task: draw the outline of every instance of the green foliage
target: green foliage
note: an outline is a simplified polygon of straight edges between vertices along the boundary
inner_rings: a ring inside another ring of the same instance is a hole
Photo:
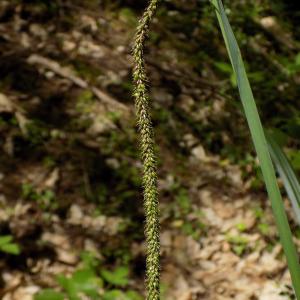
[[[244,223],[240,223],[236,225],[236,229],[237,228],[239,232],[243,232],[247,230],[247,225]]]
[[[259,225],[258,223],[258,228],[261,233],[266,236],[268,235],[269,231],[269,225],[266,223],[260,223]]]
[[[112,156],[118,158],[122,161],[124,160],[124,156],[126,157],[133,158],[135,159],[139,157],[138,152],[135,146],[136,142],[137,143],[135,131],[134,133],[132,129],[125,129],[125,132],[121,132],[113,131],[109,132],[106,137],[106,142],[102,150],[104,154]],[[110,117],[115,118],[119,118],[119,114],[115,114],[111,115],[110,113]],[[124,171],[126,170],[121,170]]]
[[[112,121],[116,123],[117,122],[120,120],[121,120],[122,114],[122,112],[108,112],[107,114],[108,118],[112,120]]]
[[[76,108],[77,111],[81,113],[88,113],[92,111],[92,106],[94,103],[94,97],[93,93],[89,90],[84,90],[86,91],[81,92],[77,99]]]
[[[300,154],[299,150],[292,150],[291,148],[287,154],[290,161],[291,166],[299,173],[300,169]]]
[[[65,295],[63,293],[55,291],[56,290],[50,289],[44,289],[33,298],[36,300],[63,300],[65,299]]]
[[[47,157],[44,157],[43,161],[43,165],[47,168],[52,168],[56,165],[56,161],[50,156],[45,156]]]
[[[4,236],[0,236],[0,251],[10,254],[17,255],[19,255],[21,251],[20,252],[20,248],[18,244],[12,242],[13,238],[11,235],[6,235]]]
[[[134,291],[130,291],[124,292],[120,290],[112,290],[104,293],[102,297],[103,300],[141,300],[143,299],[139,294]]]
[[[260,207],[258,207],[254,209],[254,214],[256,218],[257,228],[260,233],[265,236],[268,237],[270,227],[268,223],[267,224],[265,215],[266,217],[265,211]]]
[[[60,285],[68,296],[69,300],[80,300],[80,295],[82,294],[88,296],[91,300],[95,298],[95,300],[99,298],[99,290],[103,285],[102,281],[95,273],[92,269],[79,269],[73,274],[71,278],[68,278],[63,275],[58,275],[57,280]]]
[[[177,187],[173,187],[173,191],[175,195],[175,200],[180,212],[178,213],[181,215],[185,215],[191,212],[192,207],[191,206],[191,200],[188,194],[188,191],[185,189],[179,186]]]
[[[56,209],[58,205],[55,194],[52,190],[48,189],[46,189],[40,192],[36,191],[34,187],[30,184],[25,182],[22,186],[22,198],[34,201],[39,205],[41,209],[46,210],[52,210]]]
[[[257,219],[259,219],[263,218],[265,214],[264,210],[260,207],[256,207],[254,210],[254,214]]]
[[[80,256],[83,265],[86,269],[90,269],[96,271],[98,268],[100,264],[100,262],[98,258],[97,258],[95,253],[93,252],[87,251],[83,251]]]
[[[139,294],[134,291],[125,289],[129,281],[128,274],[129,276],[129,271],[128,267],[120,266],[111,271],[101,267],[100,261],[95,256],[92,252],[83,252],[81,255],[82,267],[76,271],[69,277],[62,275],[57,275],[57,281],[60,287],[61,291],[56,291],[52,289],[45,289],[35,295],[35,300],[46,300],[50,299],[57,300],[63,299],[72,300],[81,300],[84,296],[91,300],[105,299],[124,300],[141,300],[142,298]]]
[[[129,271],[127,267],[119,267],[112,271],[106,270],[101,270],[100,274],[101,274],[102,277],[106,282],[115,286],[120,286],[122,287],[127,285],[128,283],[128,277]]]
[[[227,241],[231,244],[232,248],[233,251],[239,256],[243,255],[247,248],[249,241],[244,237],[240,235],[236,235],[238,236],[229,236],[227,237]]]
[[[215,64],[216,68],[227,75],[231,76],[230,77],[230,81],[233,87],[237,87],[237,83],[235,75],[230,64],[222,62],[215,62]]]
[[[236,88],[238,86],[237,84],[237,80],[234,72],[230,64],[225,62],[215,62],[214,64],[217,69],[226,75],[228,75],[229,76],[232,87]],[[250,72],[249,74],[248,72],[248,77],[254,82],[262,82],[264,79],[264,74],[261,72]]]
[[[298,224],[300,224],[300,184],[295,173],[294,172],[287,158],[284,153],[280,148],[271,134],[267,134],[268,143],[272,159],[280,176],[283,181],[284,186],[287,193],[291,202]]]
[[[27,138],[33,146],[37,146],[42,144],[50,137],[48,128],[46,127],[44,123],[38,120],[36,120],[34,121],[28,122],[26,125],[27,134]]]
[[[187,189],[183,187],[180,183],[176,182],[171,186],[170,192],[174,196],[174,200],[165,208],[164,215],[168,215],[172,221],[172,226],[179,229],[185,234],[190,236],[196,240],[198,240],[205,231],[206,225],[202,222],[203,218],[203,213],[199,210],[195,210],[195,207],[192,206],[192,201],[190,197]],[[190,218],[191,214],[194,217]]]
[[[57,280],[63,291],[64,292],[57,292],[51,289],[47,289],[42,291],[35,296],[35,300],[47,300],[52,298],[50,297],[57,297],[53,299],[65,299],[66,296],[68,300],[81,300],[81,295],[84,295],[88,297],[92,300],[97,300],[100,296],[99,291],[103,284],[102,280],[95,273],[92,269],[79,269],[69,278],[63,275],[58,275]]]
[[[296,295],[300,300],[300,269],[297,252],[294,243],[293,245],[292,235],[284,208],[281,196],[277,183],[274,169],[271,161],[266,139],[264,135],[264,131],[258,114],[255,102],[237,42],[228,20],[221,0],[212,0],[222,32],[229,55],[238,84],[240,96],[244,109],[252,137],[253,142],[258,155],[267,190],[270,198],[281,242],[286,256]]]
[[[298,53],[294,58],[294,59],[295,60],[286,62],[285,66],[288,71],[289,76],[292,76],[298,74],[300,71],[300,53]]]
[[[120,9],[119,14],[119,18],[128,24],[130,27],[135,28],[137,26],[138,20],[136,15],[133,10],[127,7],[128,8],[124,8]]]

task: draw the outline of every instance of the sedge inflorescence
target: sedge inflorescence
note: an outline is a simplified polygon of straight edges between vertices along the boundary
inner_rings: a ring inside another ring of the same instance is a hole
[[[140,20],[135,37],[133,52],[134,64],[134,68],[133,77],[135,86],[134,93],[136,112],[140,138],[140,148],[143,164],[144,205],[146,220],[145,231],[147,246],[146,271],[147,283],[147,300],[156,300],[160,299],[160,259],[159,255],[160,251],[159,234],[159,209],[157,183],[157,169],[156,162],[154,134],[151,118],[150,109],[150,101],[147,89],[147,77],[145,69],[144,57],[143,53],[144,49],[144,45],[149,32],[149,26],[157,8],[158,0],[152,0],[149,4]]]

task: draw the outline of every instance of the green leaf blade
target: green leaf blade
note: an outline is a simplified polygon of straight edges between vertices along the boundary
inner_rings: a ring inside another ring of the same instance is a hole
[[[286,191],[293,207],[296,219],[300,226],[300,185],[296,175],[293,170],[286,156],[270,133],[266,135],[271,156],[271,157],[282,180]]]
[[[252,138],[260,163],[264,179],[270,200],[280,238],[287,260],[288,265],[291,275],[293,284],[297,298],[300,300],[300,269],[296,249],[293,243],[292,236],[287,217],[284,208],[279,188],[277,182],[274,168],[271,160],[267,142],[264,133],[250,85],[239,48],[236,40],[228,20],[221,0],[211,0],[213,5],[215,6],[217,16],[229,55],[237,81],[241,100],[243,105],[246,117],[250,130]]]

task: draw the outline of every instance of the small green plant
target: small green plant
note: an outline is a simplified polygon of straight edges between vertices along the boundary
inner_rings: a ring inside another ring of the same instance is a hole
[[[265,215],[264,210],[260,207],[258,207],[254,209],[254,214],[256,218],[257,228],[259,232],[263,235],[267,237],[269,233],[270,229],[270,227],[268,223],[267,223],[265,219]]]
[[[180,213],[184,215],[188,214],[191,210],[191,199],[189,198],[187,190],[183,188],[179,188],[177,194],[176,192],[175,200],[178,205],[179,209],[180,209]]]
[[[82,113],[89,113],[92,111],[94,102],[95,102],[94,96],[92,92],[88,90],[84,90],[86,91],[81,92],[77,99],[76,108],[77,112]]]
[[[236,229],[237,228],[239,232],[245,232],[247,229],[247,225],[244,223],[240,223],[236,225]]]
[[[102,299],[107,300],[119,299],[122,300],[139,300],[144,299],[138,293],[132,290],[124,290],[124,288],[128,285],[129,281],[129,271],[128,267],[124,266],[121,266],[114,269],[115,270],[110,270],[104,269],[100,270],[100,274],[106,285],[110,286],[108,287],[112,287],[114,288],[110,290],[106,290],[102,296]]]
[[[300,53],[298,53],[294,58],[294,59],[295,60],[286,62],[285,66],[288,72],[288,75],[291,76],[292,76],[300,72]]]
[[[261,233],[266,236],[268,235],[270,229],[268,224],[266,223],[260,223],[259,225],[258,223],[258,228]]]
[[[128,283],[128,279],[129,269],[126,267],[119,267],[112,271],[110,271],[105,269],[101,270],[100,274],[101,274],[102,277],[106,282],[115,286],[126,286]]]
[[[129,282],[129,268],[121,265],[113,270],[109,270],[101,266],[100,262],[92,252],[83,252],[81,256],[82,267],[77,270],[69,277],[62,275],[57,275],[57,282],[60,288],[60,292],[53,289],[45,289],[35,295],[35,300],[59,300],[63,299],[72,300],[80,300],[87,297],[91,300],[105,299],[108,300],[141,300],[142,298],[139,294],[132,290],[127,290],[126,288]]]
[[[56,291],[52,289],[44,289],[33,298],[36,300],[65,300],[65,295],[63,293]]]
[[[30,142],[32,146],[37,146],[43,144],[49,137],[49,131],[46,127],[44,123],[38,120],[33,120],[35,121],[28,122],[26,126],[27,134],[27,138],[29,142]]]
[[[174,227],[178,228],[185,234],[190,236],[196,240],[199,239],[205,228],[205,224],[202,223],[203,215],[200,210],[195,212],[192,206],[192,203],[187,190],[178,183],[175,183],[171,188],[172,194],[176,195],[175,196],[175,200],[169,207],[172,218],[176,220],[173,223]],[[189,215],[193,212],[194,217],[190,220]]]
[[[19,245],[13,242],[13,237],[10,235],[6,235],[4,236],[0,236],[0,251],[10,254],[17,255],[19,255],[21,251]]]
[[[230,64],[225,62],[215,62],[215,66],[218,70],[227,75],[230,77],[230,81],[232,86],[235,87],[237,86],[237,83],[235,75]]]
[[[229,235],[227,238],[227,240],[231,245],[233,252],[237,254],[239,256],[243,255],[244,253],[247,249],[249,241],[244,236],[240,235],[233,236]]]
[[[100,296],[99,291],[103,284],[102,280],[98,277],[96,275],[94,271],[90,269],[79,269],[69,278],[63,275],[59,275],[57,278],[57,281],[61,287],[62,291],[63,292],[59,292],[52,289],[46,289],[42,291],[35,296],[35,300],[61,299],[65,299],[67,297],[68,300],[80,300],[83,298],[80,296],[86,296],[93,300],[97,300]]]
[[[30,184],[25,182],[22,186],[22,198],[34,201],[39,205],[41,209],[46,210],[52,210],[56,209],[58,205],[56,199],[55,193],[51,190],[50,189],[46,189],[41,192],[37,192],[34,187]]]

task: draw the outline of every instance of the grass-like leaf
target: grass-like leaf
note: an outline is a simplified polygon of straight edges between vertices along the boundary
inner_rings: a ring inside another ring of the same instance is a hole
[[[291,202],[295,215],[297,221],[300,226],[300,184],[295,173],[294,172],[285,154],[272,136],[271,134],[266,134],[267,139],[270,153],[273,161],[278,172],[278,173],[282,180],[286,191]]]
[[[271,201],[272,208],[280,238],[286,257],[297,299],[300,299],[300,269],[298,261],[298,257],[295,246],[292,239],[292,235],[284,208],[283,202],[277,182],[275,172],[268,149],[268,145],[266,140],[253,95],[239,48],[227,17],[221,0],[211,0],[211,1],[215,8],[218,19],[233,68],[237,81],[240,96],[250,130],[252,138],[259,160],[269,197]]]

